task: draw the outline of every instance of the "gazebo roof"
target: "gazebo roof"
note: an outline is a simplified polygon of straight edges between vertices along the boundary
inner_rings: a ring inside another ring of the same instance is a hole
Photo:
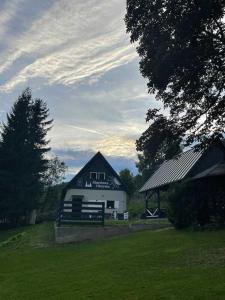
[[[199,151],[197,152],[193,150],[195,149],[191,149],[177,156],[172,159],[166,161],[159,166],[159,167],[153,174],[140,190],[140,192],[144,192],[149,190],[153,190],[160,187],[168,185],[168,184],[176,182],[181,180],[184,179],[201,157],[202,156],[204,151]]]

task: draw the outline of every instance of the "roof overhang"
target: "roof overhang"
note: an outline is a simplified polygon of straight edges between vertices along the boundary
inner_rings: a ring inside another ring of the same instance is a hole
[[[193,177],[193,180],[198,179],[206,178],[207,177],[224,176],[225,176],[225,161],[218,163],[198,174]]]

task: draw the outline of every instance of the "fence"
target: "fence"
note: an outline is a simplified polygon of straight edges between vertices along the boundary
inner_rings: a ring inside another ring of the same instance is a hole
[[[89,225],[100,225],[104,226],[105,207],[105,203],[103,202],[86,202],[76,200],[68,201],[63,201],[58,213],[57,220],[58,226],[65,224]]]

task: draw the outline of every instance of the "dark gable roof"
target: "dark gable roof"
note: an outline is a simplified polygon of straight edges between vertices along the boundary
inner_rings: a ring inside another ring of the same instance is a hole
[[[79,176],[86,172],[86,171],[93,162],[94,160],[99,159],[103,161],[106,165],[107,167],[110,171],[117,179],[121,184],[121,186],[126,192],[126,189],[123,184],[120,178],[120,177],[101,153],[102,152],[97,152],[87,163],[74,177],[67,185],[65,188],[67,190],[76,180]]]
[[[219,162],[221,163],[216,164],[202,172],[193,177],[193,179],[199,179],[207,177],[217,176],[221,176],[225,175],[225,163],[223,162]]]
[[[222,139],[221,141],[224,147],[225,147],[225,139]]]
[[[144,185],[140,190],[140,192],[145,192],[145,191],[153,189],[157,187],[161,187],[168,184],[182,180],[190,171],[202,155],[204,151],[196,152],[192,149],[181,154],[170,160],[168,160],[161,164],[157,170],[155,172]]]

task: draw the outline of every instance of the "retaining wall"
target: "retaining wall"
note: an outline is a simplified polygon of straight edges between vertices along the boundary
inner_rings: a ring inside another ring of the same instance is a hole
[[[156,229],[165,228],[169,226],[165,224],[131,224],[129,225],[120,225],[100,227],[101,226],[61,226],[59,227],[55,226],[55,239],[56,243],[63,243],[78,242],[88,240],[92,240],[103,239],[109,237],[117,236],[121,235],[125,235],[129,233],[141,231],[146,230],[152,230]]]

